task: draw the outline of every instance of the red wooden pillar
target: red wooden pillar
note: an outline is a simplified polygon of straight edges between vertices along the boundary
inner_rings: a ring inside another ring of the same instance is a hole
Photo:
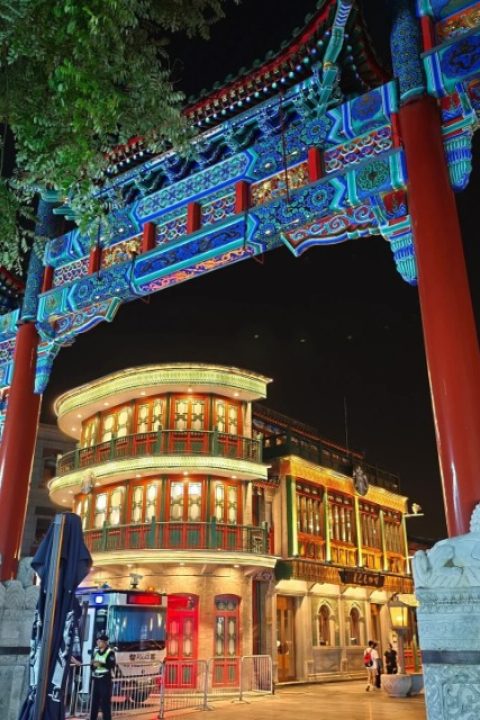
[[[455,198],[450,184],[441,133],[439,110],[433,97],[424,96],[400,108],[399,116],[408,172],[409,208],[412,220],[418,275],[418,284],[424,335],[448,530],[450,536],[468,532],[471,513],[480,498],[480,358]]]
[[[428,15],[424,15],[420,17],[420,25],[422,37],[422,41],[423,49],[426,52],[432,49],[435,45],[435,35],[434,24],[432,18]]]
[[[195,202],[190,202],[187,206],[187,233],[189,234],[194,232],[201,228],[201,207],[199,203]]]
[[[95,245],[90,251],[88,270],[88,274],[93,274],[99,271],[101,262],[101,248],[99,245]]]
[[[236,183],[235,188],[235,213],[239,214],[248,210],[250,206],[250,183],[243,180],[241,180]]]
[[[401,139],[399,121],[399,116],[396,112],[391,114],[392,139],[392,144],[394,148],[399,148],[401,145]]]
[[[146,222],[143,227],[142,246],[142,253],[147,252],[155,247],[155,243],[156,227],[155,223],[151,222]]]
[[[319,148],[315,147],[308,148],[308,158],[307,162],[309,179],[310,182],[314,182],[322,178],[324,174],[323,163],[323,156],[322,152]]]
[[[41,396],[34,393],[34,386],[38,341],[39,339],[35,323],[24,323],[18,328],[15,349],[13,378],[9,393],[5,423],[0,449],[0,507],[2,511],[0,526],[1,580],[5,581],[12,578],[16,571],[20,552],[27,502],[31,469],[34,453],[41,400]]]
[[[41,293],[47,292],[51,289],[53,284],[54,270],[53,266],[47,265],[44,270],[44,273],[42,282]]]

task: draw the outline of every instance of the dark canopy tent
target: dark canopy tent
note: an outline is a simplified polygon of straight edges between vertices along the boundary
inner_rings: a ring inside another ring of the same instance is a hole
[[[30,664],[30,683],[28,695],[21,710],[19,720],[63,720],[65,716],[64,698],[74,637],[81,612],[75,593],[78,586],[88,573],[92,563],[90,554],[84,543],[80,519],[75,513],[64,513],[56,516],[32,561],[32,566],[41,578],[40,593],[32,633]]]

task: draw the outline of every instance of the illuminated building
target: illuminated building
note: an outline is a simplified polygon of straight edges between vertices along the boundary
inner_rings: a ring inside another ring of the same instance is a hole
[[[264,461],[271,463],[270,476],[277,489],[272,493],[268,519],[273,528],[273,553],[280,558],[275,570],[276,654],[279,681],[299,679],[321,679],[327,676],[364,674],[363,651],[369,639],[378,639],[382,653],[386,648],[386,643],[395,639],[391,632],[387,602],[395,593],[412,593],[412,583],[408,574],[405,520],[407,498],[399,494],[398,477],[365,463],[363,456],[323,439],[311,428],[259,405],[254,411],[254,429],[264,437]],[[408,648],[407,659],[413,664],[413,648]]]
[[[29,498],[22,543],[22,556],[33,555],[38,547],[58,509],[49,499],[48,482],[55,476],[57,457],[73,449],[75,445],[73,441],[58,430],[54,425],[41,423],[38,431],[29,490]]]
[[[94,556],[94,568],[88,582],[121,587],[138,586],[167,592],[169,604],[167,627],[169,657],[181,659],[220,657],[214,680],[219,683],[227,681],[233,658],[243,655],[270,653],[278,667],[278,680],[320,678],[326,675],[363,671],[363,646],[370,636],[387,641],[389,632],[387,602],[395,592],[410,592],[412,583],[405,573],[405,498],[399,494],[397,480],[389,474],[372,471],[362,458],[323,440],[286,418],[251,403],[265,398],[269,378],[236,368],[188,363],[131,368],[64,393],[55,404],[60,429],[80,441],[76,450],[61,457],[49,486],[51,499],[64,507],[71,506],[82,518],[86,541]]]

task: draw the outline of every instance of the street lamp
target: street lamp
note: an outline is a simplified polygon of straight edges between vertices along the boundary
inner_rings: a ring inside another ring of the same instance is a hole
[[[404,633],[408,628],[409,620],[409,606],[397,598],[388,602],[388,607],[390,615],[392,629],[397,632],[398,642],[398,674],[405,673],[404,641],[403,637]]]

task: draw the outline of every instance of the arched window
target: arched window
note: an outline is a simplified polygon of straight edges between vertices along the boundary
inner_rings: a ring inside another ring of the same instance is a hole
[[[317,618],[318,624],[318,631],[319,645],[324,646],[329,646],[332,644],[331,642],[330,621],[331,617],[330,609],[327,604],[322,604],[319,609]]]
[[[361,617],[360,612],[358,608],[354,606],[351,609],[349,615],[349,629],[350,633],[349,642],[350,645],[360,645],[362,641],[361,626]]]

